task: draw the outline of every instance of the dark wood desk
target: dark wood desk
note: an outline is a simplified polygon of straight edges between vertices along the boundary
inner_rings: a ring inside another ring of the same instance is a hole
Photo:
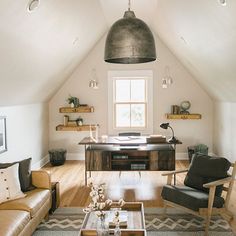
[[[154,171],[175,170],[175,154],[176,144],[180,144],[183,143],[179,141],[176,143],[162,142],[148,143],[146,137],[147,136],[134,136],[130,137],[114,136],[109,136],[106,140],[99,138],[96,143],[91,139],[89,137],[85,138],[78,143],[85,146],[85,184],[87,185],[87,173],[88,171],[91,178],[91,171]]]

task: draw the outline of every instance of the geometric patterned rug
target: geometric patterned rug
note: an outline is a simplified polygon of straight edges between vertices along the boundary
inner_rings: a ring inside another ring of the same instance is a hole
[[[175,209],[168,209],[166,217],[164,217],[162,213],[162,209],[158,208],[145,208],[145,223],[148,236],[176,236],[180,235],[187,236],[204,236],[204,220],[198,217],[178,211]],[[78,236],[78,232],[82,224],[85,215],[82,210],[82,208],[74,207],[67,208],[58,208],[53,214],[49,216],[49,220],[42,222],[32,236],[73,236],[77,235]],[[209,235],[214,236],[235,236],[230,227],[227,221],[223,219],[219,216],[213,216],[211,220],[210,227]]]

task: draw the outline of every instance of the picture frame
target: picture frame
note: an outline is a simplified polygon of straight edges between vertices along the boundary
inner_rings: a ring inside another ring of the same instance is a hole
[[[0,116],[0,154],[7,151],[7,144],[6,129],[6,116]]]

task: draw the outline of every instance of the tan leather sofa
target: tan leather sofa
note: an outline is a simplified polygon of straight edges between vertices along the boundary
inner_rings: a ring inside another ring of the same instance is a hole
[[[27,196],[23,198],[10,201],[0,204],[0,236],[30,236],[35,230],[38,225],[48,214],[49,210],[51,207],[51,184],[50,175],[45,171],[40,170],[38,171],[32,171],[32,184],[37,188],[31,191],[25,192]]]

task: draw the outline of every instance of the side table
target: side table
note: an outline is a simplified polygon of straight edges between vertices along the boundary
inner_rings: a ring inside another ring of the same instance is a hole
[[[60,199],[59,186],[59,182],[52,182],[51,185],[51,190],[52,204],[51,209],[49,211],[50,215],[51,214],[59,207],[60,203]]]

